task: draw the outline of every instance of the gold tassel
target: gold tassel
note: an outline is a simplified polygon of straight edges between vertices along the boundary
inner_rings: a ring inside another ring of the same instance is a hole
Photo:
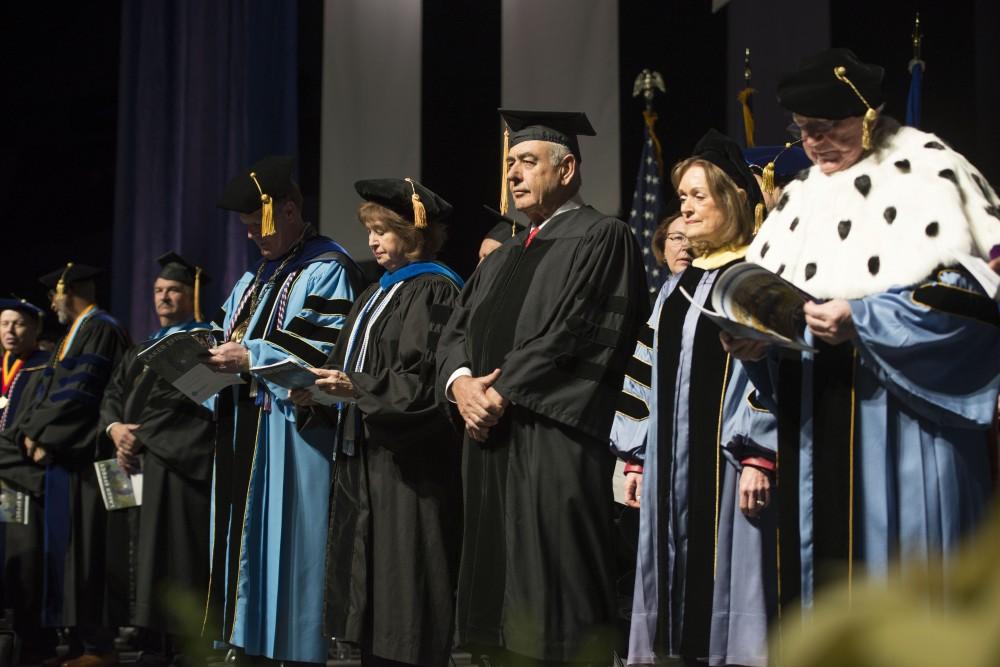
[[[758,202],[755,207],[754,216],[755,221],[753,234],[756,236],[764,220],[766,209],[764,202]]]
[[[264,193],[260,184],[254,172],[250,172],[250,177],[254,182],[260,194],[262,216],[261,219],[261,237],[267,237],[276,234],[276,230],[273,215],[273,200],[270,195]]]
[[[195,271],[193,291],[194,291],[194,314],[195,320],[199,322],[204,321],[200,306],[200,285],[202,270],[202,268],[196,266]]]
[[[426,210],[420,198],[416,191],[414,181],[410,178],[404,178],[411,186],[412,191],[411,200],[413,210],[414,226],[418,229],[423,229],[427,227],[427,221]]]
[[[745,135],[746,145],[749,148],[755,146],[754,138],[755,130],[755,123],[749,103],[750,96],[756,92],[753,88],[746,87],[738,94],[737,98],[742,106],[742,111]]]
[[[864,150],[870,150],[872,146],[872,133],[874,125],[878,118],[878,112],[870,105],[866,99],[846,75],[846,68],[842,66],[838,66],[834,68],[834,74],[837,79],[851,87],[856,96],[863,102],[867,109],[864,115],[862,131],[862,146]]]
[[[864,150],[871,150],[872,146],[872,132],[875,121],[876,122],[878,115],[874,109],[870,108],[865,113],[863,121],[862,146]]]
[[[773,160],[767,163],[762,170],[762,182],[761,189],[767,194],[772,194],[775,189],[775,161]]]
[[[508,203],[509,191],[508,193],[507,166],[506,162],[509,154],[510,128],[505,126],[503,141],[501,164],[501,181],[499,210],[501,215],[506,216],[509,210]],[[516,224],[512,223],[512,237],[516,235]]]
[[[68,262],[65,268],[57,282],[55,290],[55,295],[61,298],[65,296],[65,290],[66,284],[65,279],[67,274],[74,264],[72,262]]]

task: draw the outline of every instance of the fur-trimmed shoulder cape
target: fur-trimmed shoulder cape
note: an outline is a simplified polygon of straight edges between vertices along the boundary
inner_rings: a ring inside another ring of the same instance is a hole
[[[1000,243],[1000,203],[994,190],[972,164],[935,135],[902,126],[885,145],[846,170],[825,176],[816,165],[801,173],[787,188],[747,252],[747,260],[781,275],[816,298],[857,298],[920,282],[940,266],[955,266],[959,253],[987,258],[991,248]]]

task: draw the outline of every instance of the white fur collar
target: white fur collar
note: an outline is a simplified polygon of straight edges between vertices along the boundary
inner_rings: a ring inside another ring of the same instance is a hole
[[[789,184],[774,211],[767,218],[747,254],[747,260],[774,271],[816,298],[857,298],[885,291],[890,287],[912,285],[926,278],[939,266],[954,266],[959,253],[987,258],[991,248],[1000,243],[1000,204],[993,189],[967,160],[934,135],[903,126],[884,149],[874,152],[849,169],[826,176],[815,165]]]

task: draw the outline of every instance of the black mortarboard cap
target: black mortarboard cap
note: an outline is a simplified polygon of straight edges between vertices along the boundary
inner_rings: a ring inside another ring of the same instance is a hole
[[[209,276],[199,267],[189,262],[174,252],[167,252],[156,259],[161,268],[157,278],[176,281],[193,287],[197,280],[204,284],[210,280]]]
[[[744,160],[741,150],[738,144],[730,138],[714,129],[710,129],[699,141],[694,148],[693,155],[708,161],[719,168],[740,188],[747,192],[747,202],[751,212],[755,212],[757,204],[763,204],[763,197],[756,179]]]
[[[200,267],[189,262],[176,253],[172,251],[159,256],[156,261],[162,267],[157,277],[167,280],[173,280],[192,287],[194,294],[194,314],[196,320],[203,321],[203,316],[201,310],[201,287],[211,279]]]
[[[220,208],[250,215],[263,207],[262,196],[267,196],[274,200],[282,199],[293,190],[294,184],[292,177],[295,162],[292,156],[269,156],[262,159],[232,179],[227,185],[217,205]]]
[[[882,85],[885,70],[879,66],[862,63],[850,49],[835,48],[826,50],[803,59],[796,70],[783,76],[779,81],[777,95],[779,103],[788,110],[803,116],[835,120],[856,116],[864,116],[869,107],[877,109],[884,101]],[[834,70],[839,67],[844,67],[844,75],[853,86],[837,77]]]
[[[524,229],[525,225],[518,223],[514,220],[502,214],[489,206],[483,205],[483,209],[488,213],[488,220],[495,223],[484,237],[500,242],[505,241]]]
[[[364,200],[379,204],[395,212],[405,219],[411,221],[419,228],[425,227],[428,222],[440,222],[452,213],[452,206],[437,194],[411,178],[381,178],[356,181],[355,189]]]
[[[39,320],[43,318],[45,311],[41,308],[23,299],[17,298],[0,298],[0,311],[7,310],[15,310],[37,318]]]
[[[50,289],[58,289],[60,284],[65,286],[84,281],[93,280],[103,273],[101,269],[86,265],[69,262],[64,266],[40,277],[39,280],[44,286]]]
[[[567,146],[576,157],[578,161],[582,161],[577,136],[595,136],[596,132],[584,112],[533,111],[504,109],[498,109],[510,130],[509,146],[512,147],[524,141],[535,140],[548,141]]]

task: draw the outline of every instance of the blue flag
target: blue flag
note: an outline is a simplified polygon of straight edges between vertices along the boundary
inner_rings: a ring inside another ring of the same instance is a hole
[[[905,120],[905,124],[919,129],[920,124],[921,110],[922,86],[922,77],[924,68],[924,64],[922,60],[911,60],[909,67],[911,75],[911,79],[907,101]]]
[[[652,131],[656,115],[646,111],[643,149],[641,155],[631,209],[628,222],[641,248],[650,292],[656,294],[669,273],[665,268],[658,265],[652,249],[653,235],[664,213],[665,201],[662,182],[658,141]]]

